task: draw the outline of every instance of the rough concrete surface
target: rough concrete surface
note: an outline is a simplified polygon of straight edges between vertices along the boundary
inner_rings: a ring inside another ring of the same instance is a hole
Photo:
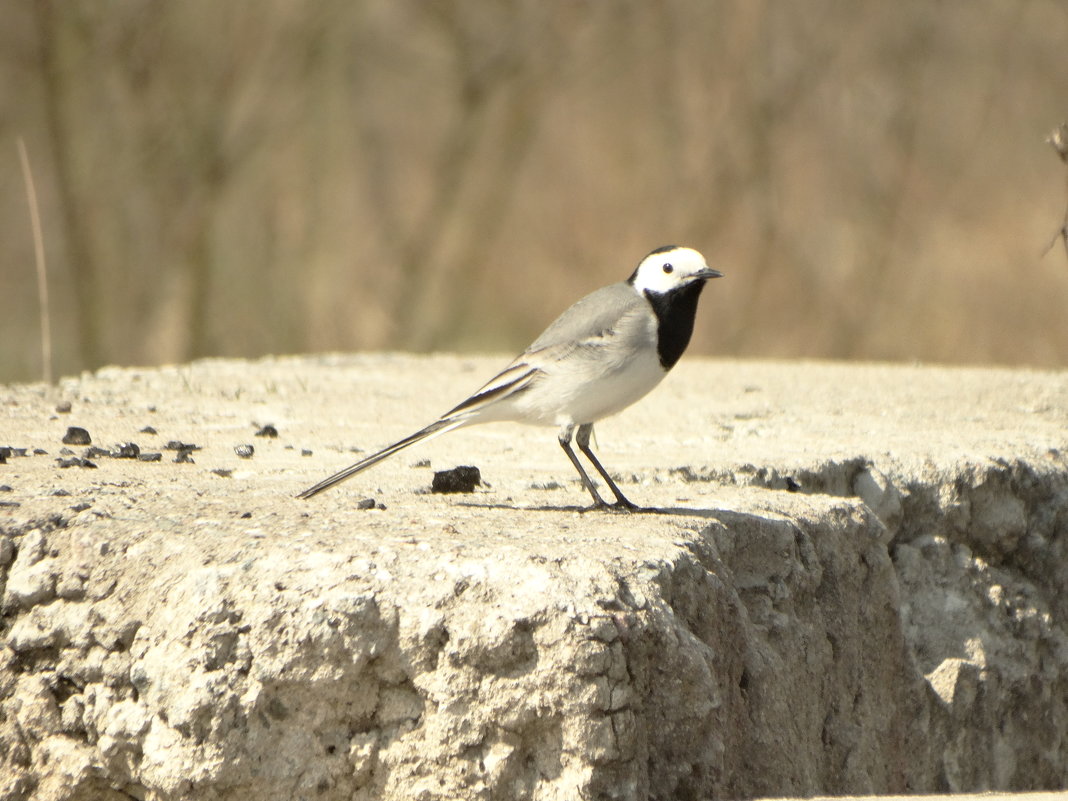
[[[366,356],[200,362],[157,369],[108,369],[45,386],[0,386],[0,446],[15,448],[0,466],[0,799],[424,799],[700,799],[790,795],[1055,790],[1068,786],[1068,374],[1018,370],[686,360],[649,398],[597,428],[599,452],[630,498],[659,512],[628,516],[593,512],[551,430],[503,424],[476,427],[427,442],[308,502],[292,497],[311,483],[421,426],[477,388],[506,358]],[[433,469],[477,465],[486,485],[467,495],[429,494]],[[98,451],[60,443],[69,426],[85,427]],[[126,442],[163,455],[156,463],[114,456]],[[168,441],[200,447],[166,451]]]

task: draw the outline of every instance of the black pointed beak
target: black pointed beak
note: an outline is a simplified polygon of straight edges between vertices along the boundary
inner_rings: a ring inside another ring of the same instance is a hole
[[[706,280],[714,278],[723,277],[723,272],[707,267],[693,274],[692,278],[696,280]]]

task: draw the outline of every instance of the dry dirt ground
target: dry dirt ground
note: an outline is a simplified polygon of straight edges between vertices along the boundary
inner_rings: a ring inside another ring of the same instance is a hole
[[[699,798],[786,795],[1060,789],[1068,785],[1068,373],[883,365],[685,360],[650,397],[597,427],[598,453],[631,499],[657,512],[630,516],[593,512],[552,430],[501,423],[465,429],[425,442],[308,502],[293,497],[310,484],[431,421],[482,384],[508,357],[374,355],[212,361],[154,369],[106,369],[58,383],[0,387],[0,447],[12,448],[0,468],[0,635],[0,799],[240,798]],[[472,494],[431,494],[432,471],[477,465],[485,483]],[[92,445],[62,444],[70,426],[86,429]]]

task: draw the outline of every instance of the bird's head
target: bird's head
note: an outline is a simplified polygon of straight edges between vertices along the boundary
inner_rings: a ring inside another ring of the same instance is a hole
[[[697,251],[690,248],[671,245],[658,248],[646,256],[627,281],[640,293],[651,292],[655,294],[666,294],[691,284],[722,276],[721,272],[708,267],[704,257]]]

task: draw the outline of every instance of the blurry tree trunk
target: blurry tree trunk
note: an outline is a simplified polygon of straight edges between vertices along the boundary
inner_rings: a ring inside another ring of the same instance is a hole
[[[33,3],[37,27],[40,71],[44,90],[43,104],[47,126],[48,145],[53,157],[61,228],[66,248],[73,289],[79,363],[82,368],[93,368],[101,365],[105,359],[100,321],[102,294],[96,260],[89,230],[89,222],[79,195],[74,164],[76,141],[74,127],[67,115],[66,68],[63,49],[73,46],[70,37],[77,34],[63,30],[63,23],[57,20],[51,0],[39,0]]]
[[[891,160],[896,166],[881,183],[871,182],[865,187],[871,195],[867,200],[871,207],[879,210],[866,230],[865,290],[868,302],[857,302],[856,287],[851,281],[839,287],[832,293],[838,313],[835,317],[836,328],[830,340],[830,355],[835,358],[855,358],[867,351],[873,334],[881,327],[877,315],[892,312],[878,299],[892,295],[896,250],[903,238],[901,228],[912,183],[917,180],[917,143],[921,122],[922,85],[930,62],[931,43],[926,31],[921,29],[908,50],[899,54],[899,78],[903,101],[887,140],[894,146],[883,158]]]
[[[204,189],[200,208],[193,212],[195,219],[187,256],[186,267],[189,284],[189,297],[187,315],[189,335],[186,358],[193,359],[213,355],[219,352],[216,348],[209,314],[212,294],[214,256],[212,238],[215,188],[209,186]]]
[[[776,18],[784,10],[771,3],[754,3],[733,5],[727,27],[734,35],[727,45],[740,66],[737,103],[743,119],[742,127],[747,133],[747,157],[735,171],[733,183],[743,197],[748,194],[755,235],[747,266],[750,276],[736,293],[738,313],[735,326],[726,340],[729,350],[739,349],[753,327],[759,325],[761,310],[769,296],[779,292],[779,283],[789,280],[783,275],[779,254],[783,248],[783,228],[778,203],[781,149],[776,138],[794,109],[806,99],[818,82],[832,56],[825,51],[813,50],[805,67],[789,75],[773,75],[767,57],[777,49],[779,35]],[[714,207],[726,213],[738,213],[728,207],[737,201],[731,194],[723,202],[723,193]]]
[[[488,100],[485,92],[477,91],[465,97],[459,119],[451,129],[436,164],[433,195],[426,211],[405,238],[402,248],[400,266],[406,287],[399,297],[393,318],[397,321],[397,337],[407,348],[424,349],[433,342],[436,325],[433,320],[437,313],[433,307],[440,302],[428,290],[430,276],[441,275],[441,267],[435,259],[446,231],[468,212],[460,201],[467,181],[479,174],[473,163],[478,150],[476,141],[484,127]]]
[[[196,168],[186,189],[187,197],[180,201],[185,225],[181,262],[186,277],[187,321],[186,359],[200,358],[226,352],[225,343],[218,341],[216,331],[228,329],[225,321],[212,318],[217,312],[226,315],[235,313],[236,309],[213,306],[212,300],[219,297],[220,269],[215,233],[221,198],[239,165],[254,149],[253,138],[245,132],[233,134],[234,141],[241,143],[228,148],[223,131],[233,104],[232,98],[220,89],[215,115],[201,121],[203,127],[195,138]],[[181,187],[181,176],[175,176],[174,183]]]
[[[462,326],[471,313],[479,295],[450,275],[462,266],[466,266],[472,279],[487,263],[488,255],[511,207],[520,172],[537,130],[537,121],[541,110],[544,85],[534,81],[522,80],[509,91],[495,167],[490,171],[494,177],[472,211],[473,224],[465,226],[462,241],[453,257],[454,269],[443,273],[437,282],[448,296],[444,298],[441,307],[445,314],[439,326],[440,332],[450,339]],[[420,347],[429,346],[431,331],[423,331],[422,335],[427,341],[414,343]]]
[[[555,64],[558,40],[544,29],[543,11],[537,3],[506,4],[499,6],[508,16],[505,42],[494,40],[482,50],[474,45],[463,17],[463,3],[438,8],[434,14],[452,46],[457,66],[459,113],[440,152],[436,167],[433,200],[408,237],[401,262],[408,290],[400,294],[394,319],[398,321],[398,334],[405,347],[421,351],[434,347],[444,334],[461,323],[469,308],[459,299],[473,295],[462,279],[473,276],[483,263],[505,219],[524,158],[534,138],[549,71]]]

